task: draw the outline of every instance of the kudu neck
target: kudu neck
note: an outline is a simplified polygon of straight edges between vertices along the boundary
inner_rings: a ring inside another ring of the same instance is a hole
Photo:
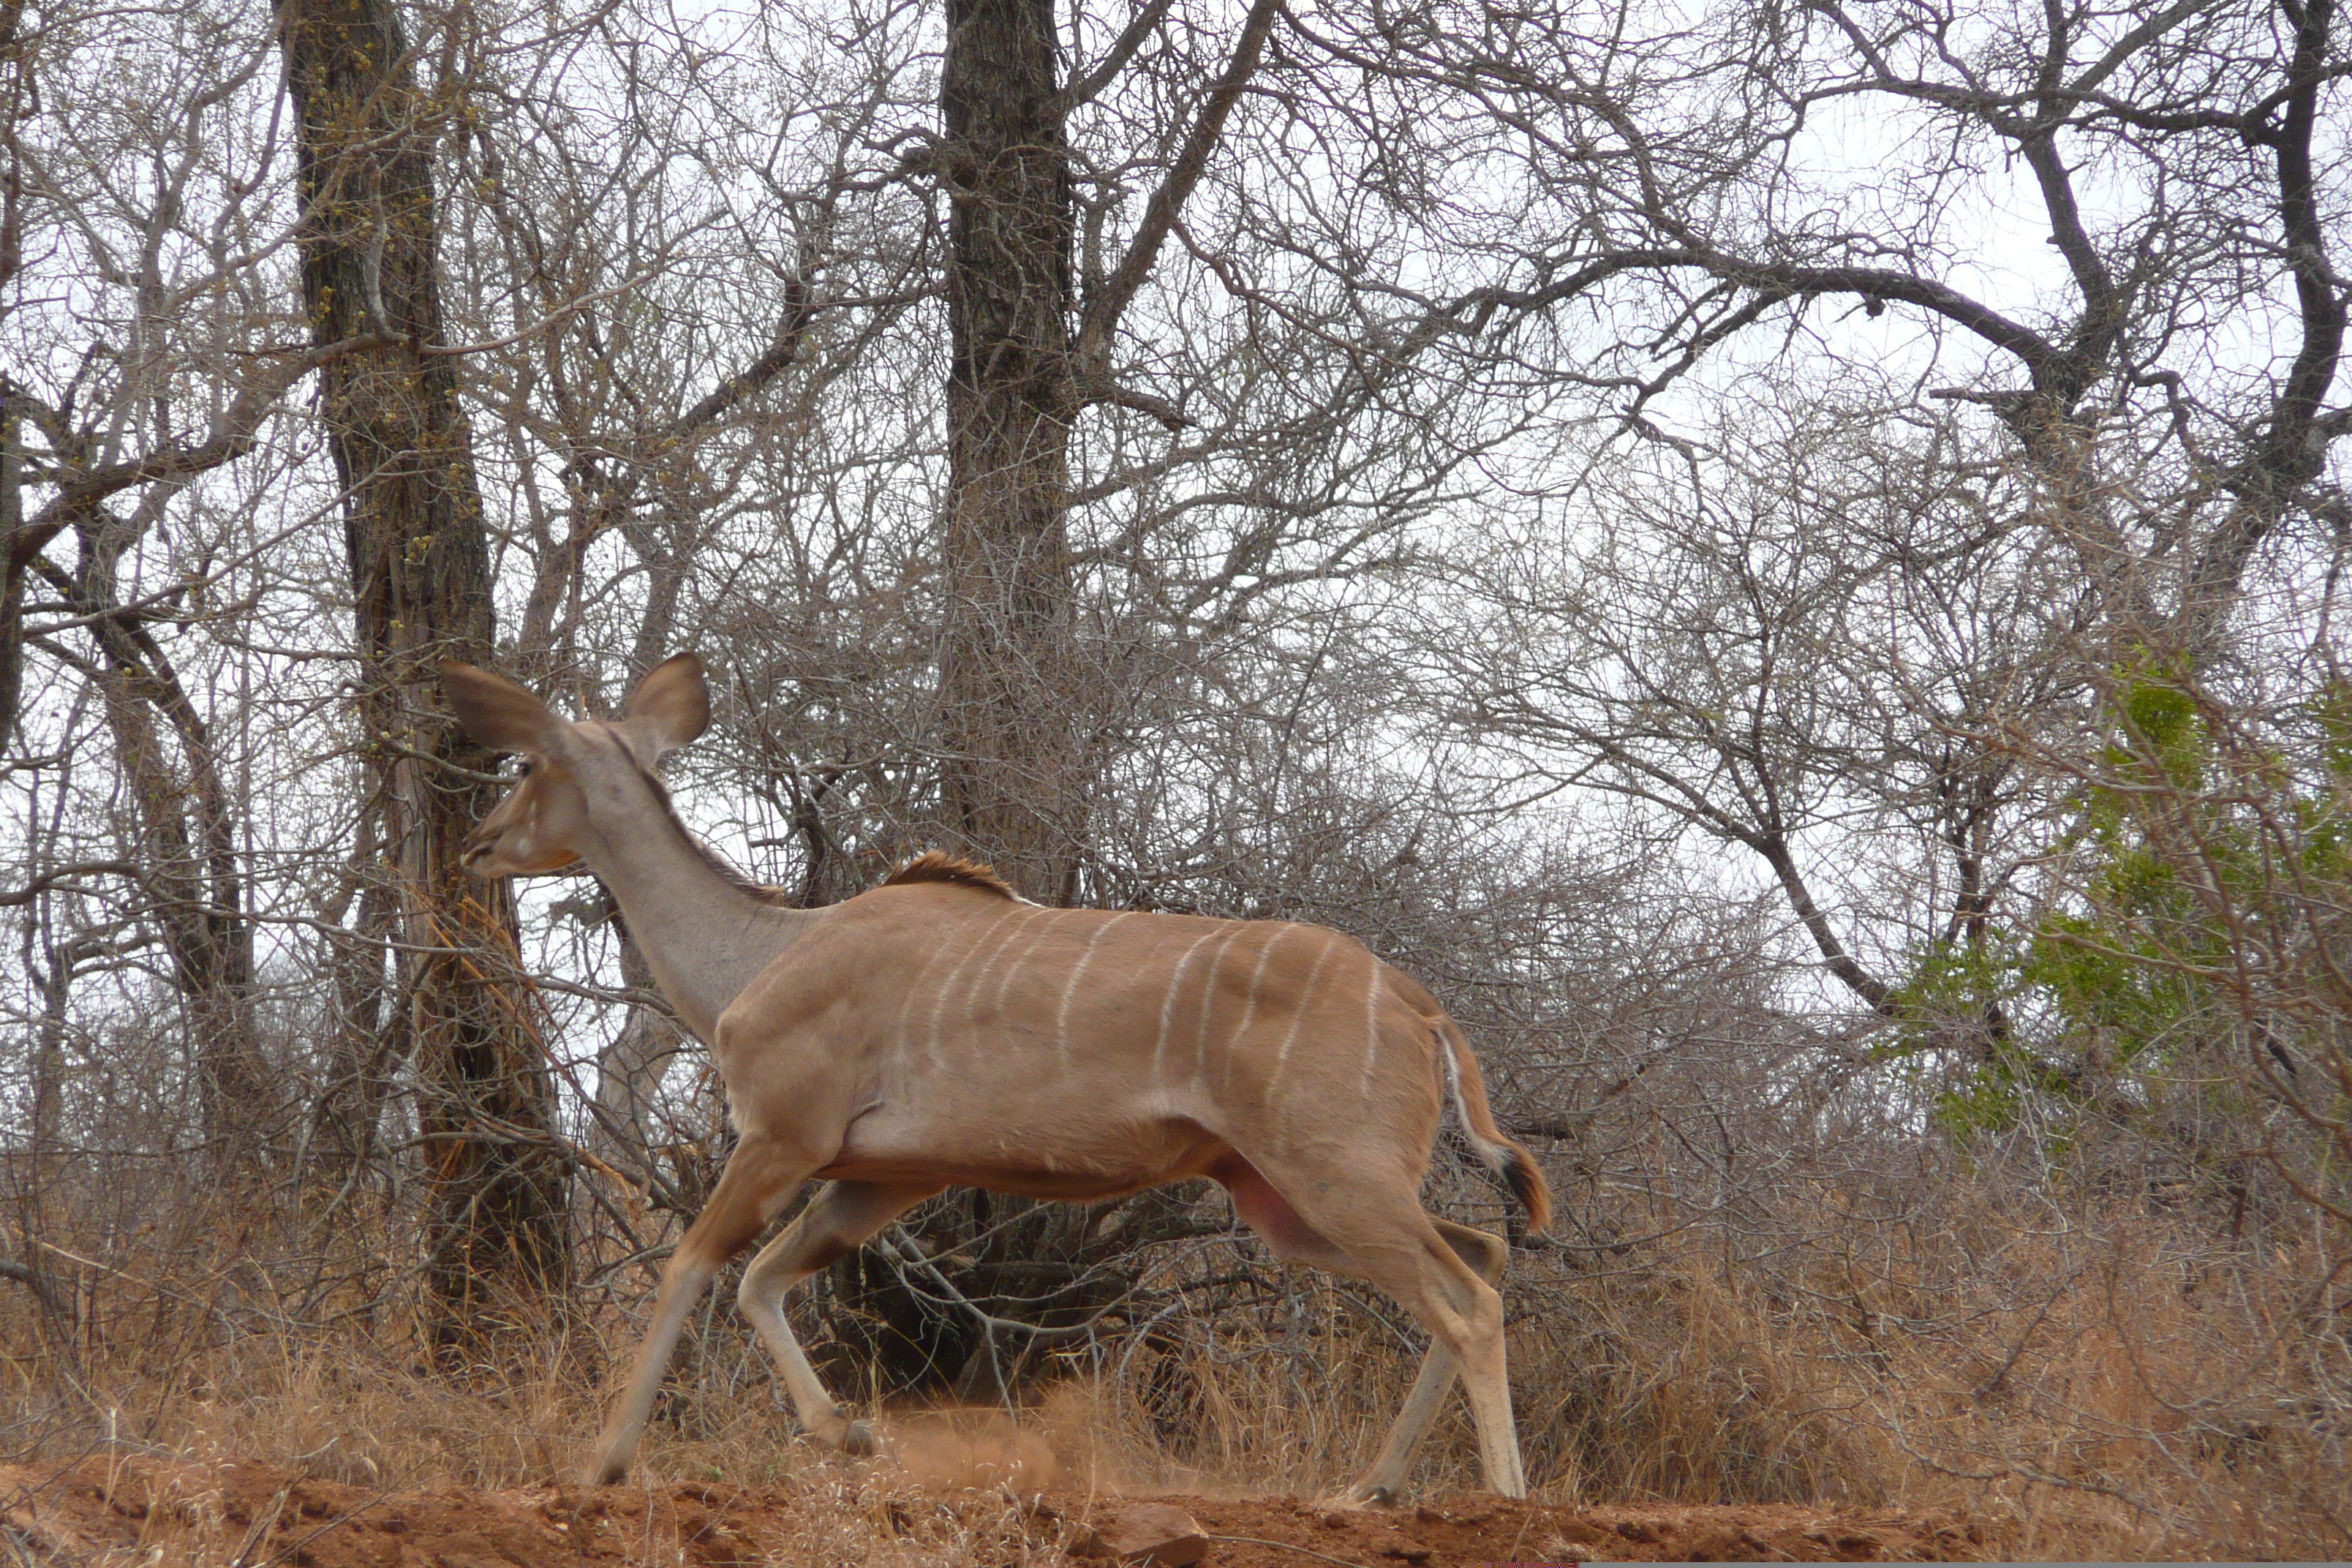
[[[649,800],[645,812],[601,827],[585,860],[612,893],[633,938],[646,958],[660,989],[685,1024],[706,1043],[713,1040],[718,1018],[755,976],[785,950],[814,918],[814,912],[776,906],[721,873],[663,801]]]

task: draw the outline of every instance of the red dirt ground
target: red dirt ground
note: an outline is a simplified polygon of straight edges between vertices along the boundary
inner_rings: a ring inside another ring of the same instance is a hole
[[[1024,1503],[967,1491],[959,1500],[911,1489],[823,1495],[803,1486],[764,1489],[718,1485],[375,1491],[262,1465],[197,1466],[121,1458],[88,1460],[69,1468],[0,1467],[0,1556],[59,1564],[215,1563],[250,1568],[575,1568],[583,1564],[819,1564],[885,1555],[894,1561],[1059,1565],[1076,1522],[1117,1506],[1117,1501],[1055,1492]],[[1209,1533],[1213,1568],[1431,1568],[1589,1560],[1966,1561],[1989,1555],[1979,1531],[1954,1520],[1785,1507],[1554,1508],[1475,1497],[1387,1510],[1331,1511],[1306,1502],[1170,1497]]]

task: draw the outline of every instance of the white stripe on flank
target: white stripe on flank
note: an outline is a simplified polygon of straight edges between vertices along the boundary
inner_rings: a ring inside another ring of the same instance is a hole
[[[905,994],[898,1024],[898,1035],[900,1049],[910,1056],[913,1044],[910,1028],[911,1012],[922,993],[922,980],[943,955],[941,949],[933,947],[924,954],[922,961],[908,977]]]
[[[1286,1070],[1287,1057],[1308,1011],[1313,993],[1321,970],[1330,954],[1346,940],[1332,932],[1310,970],[1309,975],[1294,1011],[1291,1024],[1278,1048],[1275,1068],[1268,1080],[1265,1092],[1266,1103],[1271,1104],[1274,1092]]]
[[[1234,922],[1221,922],[1196,940],[1173,966],[1164,1001],[1152,1063],[1152,1078],[1157,1080],[1172,1017],[1172,1013],[1183,973],[1193,954],[1203,944]]]
[[[978,969],[967,989],[963,1009],[966,1019],[976,1021],[974,1004],[980,990],[998,963],[1002,962],[1014,941],[1043,906],[1031,905],[1014,911],[1019,923],[999,942],[986,962]]]
[[[998,984],[992,1005],[998,1016],[1002,1016],[1011,984],[1035,955],[1042,942],[1050,935],[1054,922],[1048,919],[1043,931],[1031,936],[1023,953],[1007,967]],[[1042,913],[1050,916],[1055,911],[1049,906],[1033,906]],[[1024,921],[1024,931],[1029,929]]]
[[[1293,922],[1281,922],[1279,927],[1262,948],[1260,957],[1254,972],[1244,1014],[1234,1033],[1227,1055],[1223,1086],[1230,1087],[1234,1061],[1245,1042],[1245,1035],[1257,1009],[1265,969],[1275,947],[1297,927]]]
[[[1235,939],[1248,929],[1248,923],[1244,922],[1237,925],[1220,945],[1214,957],[1204,985],[1200,1023],[1196,1042],[1195,1082],[1204,1082],[1206,1050],[1215,996],[1215,985],[1223,960]]]
[[[1078,982],[1091,961],[1097,946],[1112,928],[1138,911],[1123,911],[1099,925],[1089,940],[1078,962],[1074,967],[1066,984],[1057,1011],[1056,1032],[1057,1053],[1064,1067],[1068,1063],[1067,1018]]]
[[[1019,910],[1016,906],[1000,914],[997,920],[983,931],[941,982],[935,998],[927,1044],[927,1055],[935,1066],[940,1063],[939,1049],[940,1037],[947,996],[957,979],[991,936]]]
[[[1383,965],[1375,953],[1372,957],[1372,974],[1367,992],[1367,1037],[1360,1090],[1362,1097],[1370,1100],[1372,1076],[1379,1040],[1379,1006],[1384,985]]]
[[[1447,1097],[1454,1109],[1457,1120],[1462,1123],[1465,1134],[1475,1146],[1485,1142],[1468,1128],[1466,1110],[1462,1102],[1458,1060],[1454,1052],[1451,1037],[1440,1033],[1439,1046],[1444,1076]]]

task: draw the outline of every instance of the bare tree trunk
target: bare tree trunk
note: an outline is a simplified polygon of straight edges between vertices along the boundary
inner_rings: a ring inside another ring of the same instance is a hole
[[[396,987],[387,983],[387,966],[398,919],[394,889],[371,872],[381,850],[376,819],[371,813],[362,816],[355,863],[355,910],[350,931],[336,941],[331,960],[339,1029],[329,1053],[314,1110],[314,1121],[349,1172],[358,1173],[368,1165],[392,1087],[392,1065],[406,1056],[406,1018],[398,1005]]]
[[[2248,143],[2269,149],[2279,179],[2276,205],[2284,254],[2294,279],[2302,333],[2296,353],[2273,397],[2267,421],[2227,480],[2238,500],[2204,544],[2187,584],[2181,609],[2190,649],[2210,658],[2255,552],[2326,469],[2329,424],[2340,433],[2344,416],[2325,410],[2340,363],[2352,310],[2326,248],[2332,227],[2325,219],[2314,172],[2315,134],[2323,121],[2322,90],[2329,70],[2334,0],[2306,0],[2299,6],[2282,0],[2277,10],[2295,39],[2278,110],[2244,132]],[[2339,493],[2330,524],[2340,532],[2347,527]]]
[[[17,720],[24,663],[23,611],[26,577],[34,548],[24,535],[19,427],[22,412],[14,378],[0,373],[0,743],[7,740]],[[9,287],[22,268],[21,221],[23,178],[21,163],[11,137],[6,167],[0,171],[0,321],[4,321],[16,290]],[[29,83],[21,35],[21,0],[0,0],[0,66],[6,69],[5,84],[0,84],[0,112],[11,125],[18,120]]]
[[[622,976],[631,996],[623,1026],[597,1059],[596,1110],[590,1145],[602,1157],[625,1169],[652,1172],[656,1131],[653,1119],[660,1083],[672,1061],[685,1047],[685,1036],[673,1015],[655,998],[658,995],[652,967],[616,911],[612,916],[619,938]]]
[[[429,1173],[428,1279],[445,1309],[436,1334],[446,1344],[493,1321],[484,1314],[502,1289],[551,1292],[566,1279],[564,1159],[555,1141],[552,1087],[516,956],[511,894],[466,877],[457,859],[465,833],[495,802],[491,761],[434,707],[438,659],[488,661],[494,653],[490,568],[468,434],[450,360],[426,352],[443,339],[431,140],[400,23],[387,0],[291,0],[281,15],[289,83],[299,115],[302,270],[307,304],[320,344],[375,331],[401,342],[332,363],[322,376],[322,405],[331,448],[344,487],[367,771],[402,899],[403,962]]]
[[[992,862],[1022,893],[1045,903],[1067,903],[1075,894],[1083,805],[1076,684],[1074,577],[1066,532],[1069,428],[1079,409],[1068,329],[1074,229],[1064,105],[1056,98],[1055,7],[1050,0],[950,0],[940,104],[946,140],[940,166],[950,198],[949,284],[951,358],[946,392],[950,483],[942,532],[947,597],[940,653],[941,805],[947,826],[964,849]],[[894,1384],[949,1377],[972,1360],[969,1313],[941,1312],[902,1267],[849,1257],[835,1267],[834,1288],[847,1310],[836,1328],[859,1339]],[[989,1233],[991,1208],[984,1195],[958,1194],[932,1201],[906,1223],[942,1233],[956,1254]]]
[[[949,294],[952,354],[947,390],[950,481],[944,531],[948,596],[940,656],[943,806],[950,827],[1031,898],[1066,903],[1074,893],[1085,801],[1076,711],[1080,699],[1074,644],[1074,582],[1066,531],[1069,429],[1079,406],[1069,349],[1073,219],[1064,106],[1056,100],[1055,6],[1047,0],[950,0],[941,99],[950,196]]]
[[[244,908],[245,878],[236,846],[240,812],[220,775],[208,728],[163,648],[121,606],[116,566],[137,525],[115,526],[100,512],[98,526],[82,528],[79,574],[70,577],[42,562],[36,564],[87,623],[100,657],[89,672],[100,691],[120,767],[137,809],[140,862],[188,1023],[205,1144],[220,1170],[241,1169],[266,1152],[278,1128],[281,1100],[259,1055],[255,1031],[253,932]],[[160,716],[178,746],[176,766],[157,720]]]
[[[1080,342],[1073,342],[1073,193],[1066,117],[1072,104],[1098,90],[1164,12],[1147,8],[1088,86],[1059,87],[1055,7],[1050,0],[950,0],[941,100],[945,141],[936,164],[950,196],[949,287],[951,359],[946,393],[950,485],[943,531],[947,596],[940,655],[942,807],[951,831],[1033,900],[1066,904],[1076,896],[1093,769],[1087,710],[1097,700],[1077,641],[1076,586],[1067,532],[1070,431],[1083,407],[1106,401],[1146,410],[1173,429],[1185,420],[1164,402],[1118,386],[1110,351],[1116,326],[1143,284],[1262,54],[1276,12],[1273,0],[1255,0],[1118,261],[1087,299]],[[1112,1260],[1135,1244],[1130,1231],[1113,1247],[1060,1206],[972,1193],[936,1198],[902,1223],[944,1238],[956,1271],[845,1258],[832,1275],[840,1331],[871,1345],[893,1382],[952,1384],[960,1397],[1022,1377],[1034,1338],[997,1339],[999,1322],[1018,1319],[1049,1333],[1115,1300],[1134,1283]],[[810,900],[821,898],[824,828],[813,797],[795,823],[811,846]],[[1131,1212],[1161,1211],[1139,1198]]]
[[[0,374],[0,744],[5,744],[14,730],[19,712],[24,659],[24,599],[29,557],[20,559],[17,545],[23,525],[19,438],[20,413],[12,383]],[[0,282],[5,282],[5,268],[0,268]]]
[[[48,943],[39,922],[26,920],[23,945],[23,964],[42,1002],[33,1052],[31,1145],[29,1206],[37,1215],[42,1194],[61,1162],[64,1094],[67,1068],[64,1044],[68,1026],[68,1009],[76,955],[71,943]]]

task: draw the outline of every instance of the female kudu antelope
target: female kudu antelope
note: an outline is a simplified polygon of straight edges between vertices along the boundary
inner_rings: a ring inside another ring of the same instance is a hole
[[[477,742],[526,759],[520,783],[467,840],[464,861],[478,876],[528,875],[584,866],[609,887],[676,1013],[711,1049],[740,1139],[710,1199],[664,1268],[646,1342],[598,1444],[589,1479],[608,1483],[625,1473],[681,1327],[718,1268],[759,1236],[806,1180],[831,1182],[748,1267],[738,1302],[776,1358],[800,1421],[812,1435],[852,1454],[872,1451],[873,1436],[829,1398],[786,1324],[785,1292],[951,1183],[1041,1198],[1097,1202],[1193,1175],[1221,1182],[1242,1218],[1283,1258],[1369,1279],[1406,1305],[1432,1334],[1431,1350],[1381,1452],[1348,1495],[1362,1501],[1393,1497],[1457,1370],[1469,1392],[1487,1485],[1510,1497],[1526,1492],[1506,1377],[1499,1238],[1428,1216],[1416,1197],[1445,1096],[1451,1097],[1480,1156],[1503,1173],[1539,1230],[1549,1217],[1548,1186],[1527,1151],[1496,1129],[1468,1044],[1425,990],[1349,938],[1313,925],[1041,907],[1016,898],[987,869],[929,854],[866,894],[821,910],[785,909],[721,871],[675,816],[653,764],[706,728],[709,705],[699,661],[679,654],[648,672],[619,722],[566,722],[515,682],[462,663],[442,666],[449,703]]]

